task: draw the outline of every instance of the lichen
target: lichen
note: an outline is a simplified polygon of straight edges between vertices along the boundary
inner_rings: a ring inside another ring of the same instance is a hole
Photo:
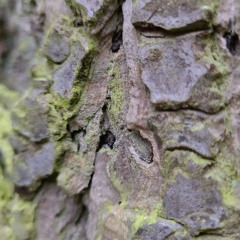
[[[112,183],[115,188],[119,191],[121,198],[121,207],[124,208],[127,206],[127,200],[128,196],[130,193],[126,190],[124,186],[118,177],[116,172],[114,170],[114,165],[117,160],[118,154],[119,154],[118,150],[111,150],[105,152],[109,154],[111,160],[109,162],[107,166],[107,172],[108,176]]]
[[[17,196],[14,196],[13,200],[9,203],[8,208],[12,209],[11,210],[11,214],[12,218],[10,221],[12,230],[16,239],[22,240],[27,239],[34,239],[34,232],[35,228],[34,223],[35,211],[35,207],[33,203],[31,202],[27,202],[21,199]]]
[[[82,4],[74,0],[67,0],[68,5],[71,7],[76,14],[81,16],[83,23],[89,27],[91,29],[95,27],[96,27],[97,24],[99,24],[99,19],[101,19],[105,16],[110,13],[110,9],[111,9],[113,13],[115,8],[116,9],[118,5],[118,1],[116,0],[105,0],[100,4],[102,4],[100,8],[96,12],[95,11],[93,16],[88,16],[88,11],[86,7]]]
[[[4,240],[16,240],[35,239],[35,228],[34,223],[35,211],[35,207],[33,203],[22,200],[17,196],[14,196],[11,201],[10,201],[4,206],[0,206],[0,219],[1,239]]]
[[[230,68],[227,62],[227,56],[224,51],[215,43],[219,40],[213,34],[203,35],[196,35],[196,43],[193,48],[197,61],[207,67],[207,71],[205,75],[200,78],[193,88],[191,96],[189,101],[189,105],[193,106],[197,106],[208,112],[217,112],[224,107],[228,101],[226,97],[226,91],[228,84],[228,77],[230,72]],[[207,108],[203,106],[206,105],[207,100]],[[198,97],[201,96],[201,98]]]
[[[219,190],[221,193],[223,202],[226,206],[238,210],[236,211],[240,211],[240,200],[236,190],[240,185],[240,177],[238,172],[238,168],[233,167],[237,165],[235,156],[227,149],[227,146],[223,146],[220,153],[217,158],[216,163],[214,168],[206,174],[206,178],[211,178],[217,181]]]
[[[118,66],[114,65],[113,65],[109,72],[109,76],[112,77],[112,78],[109,83],[109,92],[111,99],[111,101],[109,111],[111,118],[115,125],[119,124],[120,122],[121,117],[123,109],[124,98],[122,86],[122,82],[120,74],[120,70]]]
[[[119,154],[118,150],[103,150],[110,156],[110,160],[107,166],[107,173],[113,185],[118,191],[120,194],[121,198],[121,202],[119,206],[118,207],[123,211],[131,212],[133,214],[133,218],[129,218],[129,225],[133,226],[131,231],[134,235],[138,229],[142,226],[146,224],[150,224],[155,223],[158,218],[163,214],[163,210],[162,203],[159,203],[154,206],[153,206],[152,210],[143,209],[130,207],[128,203],[128,197],[129,199],[131,193],[126,188],[122,182],[121,181],[114,168],[114,165],[117,160]],[[110,213],[114,211],[114,207],[112,204],[108,203],[107,205],[106,203],[106,210]]]
[[[1,98],[0,110],[2,114],[0,118],[0,131],[1,149],[2,155],[1,164],[5,165],[5,169],[0,169],[0,219],[1,239],[6,240],[13,240],[17,239],[21,240],[28,239],[33,239],[34,231],[34,204],[20,199],[13,191],[13,184],[9,178],[12,172],[13,151],[9,142],[8,137],[12,134],[11,119],[11,111],[14,107],[19,98],[18,94],[9,90],[1,84],[0,87],[0,100]]]
[[[150,212],[151,213],[142,211],[138,212],[138,210],[135,210],[135,214],[136,214],[133,222],[132,229],[132,233],[135,234],[139,228],[145,225],[152,224],[156,223],[156,222],[160,217],[160,213],[162,210],[162,204],[157,204],[154,209]]]
[[[68,31],[72,30],[71,31],[71,35],[69,41],[72,47],[71,51],[74,51],[74,46],[81,46],[86,51],[84,56],[79,63],[75,63],[77,64],[76,70],[75,68],[74,78],[69,96],[65,97],[61,96],[52,90],[48,93],[49,109],[48,118],[49,120],[50,130],[55,140],[59,140],[65,135],[66,131],[66,127],[69,119],[78,113],[81,103],[81,97],[84,89],[87,83],[90,79],[91,65],[95,52],[96,46],[94,41],[88,34],[83,31],[77,32],[77,30],[73,28],[71,30],[69,27]]]
[[[218,41],[214,35],[203,36],[199,35],[201,36],[197,37],[197,41],[203,46],[204,46],[204,51],[200,51],[197,55],[200,60],[201,58],[201,61],[209,63],[214,65],[214,69],[213,67],[212,71],[217,71],[216,73],[222,75],[224,78],[229,71],[228,65],[226,63],[226,56],[223,51],[216,43]],[[216,80],[218,79],[219,75],[216,75]]]
[[[166,151],[163,158],[164,159],[161,166],[162,175],[166,178],[168,183],[169,183],[174,179],[175,179],[179,172],[179,170],[183,171],[186,176],[190,176],[195,177],[199,176],[203,174],[206,167],[214,165],[214,161],[209,159],[204,158],[195,153],[190,151],[176,150],[174,151]]]
[[[8,138],[11,133],[12,133],[11,118],[11,110],[14,108],[17,101],[19,97],[16,93],[9,90],[4,86],[0,84],[0,110],[1,114],[0,119],[0,133],[2,158],[0,161],[4,161],[4,163],[6,166],[6,170],[9,174],[12,170],[12,164],[13,152],[10,144]]]

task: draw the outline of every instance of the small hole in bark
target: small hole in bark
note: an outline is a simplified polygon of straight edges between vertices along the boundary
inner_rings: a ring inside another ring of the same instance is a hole
[[[32,7],[36,7],[37,5],[35,1],[36,0],[34,0],[30,1],[31,8]]]
[[[78,131],[74,131],[70,132],[72,141],[76,143],[77,145],[77,152],[80,152],[81,148],[81,139],[84,138],[85,134],[86,136],[86,131],[84,130],[76,130]]]
[[[26,200],[30,200],[33,199],[33,198],[35,194],[35,192],[28,191],[30,190],[26,187],[14,186],[14,193],[16,193],[22,198]]]
[[[80,134],[82,131],[82,134],[83,138],[86,134],[86,131],[84,130],[75,130],[77,131],[72,131],[71,133],[71,137],[73,141],[75,141],[78,134]]]
[[[4,157],[2,152],[0,149],[0,168],[2,169],[2,173],[5,174],[6,170],[6,165],[4,159]]]
[[[104,145],[107,145],[112,149],[115,142],[116,138],[111,131],[108,130],[105,134],[100,137],[100,141],[99,145],[97,149],[97,153]]]
[[[80,223],[82,219],[87,217],[89,214],[89,213],[88,209],[86,205],[83,205],[82,208],[82,210],[77,213],[79,215],[76,216],[75,225],[81,224]]]
[[[74,19],[72,23],[73,23],[73,26],[77,28],[78,27],[84,26],[83,25],[82,19],[78,17],[79,18]]]
[[[112,44],[111,49],[113,53],[119,52],[117,51],[119,50],[123,40],[122,39],[122,30],[117,28],[114,33],[112,39]]]
[[[236,54],[239,43],[239,39],[238,35],[234,32],[233,32],[229,31],[231,32],[226,32],[223,36],[226,40],[226,46],[229,50],[232,55],[235,55]]]
[[[39,15],[39,23],[42,29],[44,26],[46,18],[46,14],[42,13]]]
[[[133,150],[130,150],[132,156],[137,156],[138,158],[139,159],[144,162],[150,164],[153,162],[153,150],[152,145],[147,139],[143,138],[139,132],[137,131],[132,131],[128,136],[128,140],[129,144]]]
[[[113,34],[112,38],[112,42],[111,51],[114,53],[118,52],[119,49],[123,42],[122,30],[123,28],[123,20],[122,7],[120,6],[117,10],[118,19],[118,23],[116,28]],[[122,5],[123,1],[122,0],[120,4]]]

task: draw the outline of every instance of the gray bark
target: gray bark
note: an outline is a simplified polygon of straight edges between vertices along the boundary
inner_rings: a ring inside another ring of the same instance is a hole
[[[36,1],[32,0],[6,1],[0,3],[0,94],[0,109],[2,113],[0,124],[0,138],[2,142],[0,149],[0,231],[4,239],[73,240],[116,239],[120,240],[137,239],[149,240],[200,239],[240,239],[240,163],[239,156],[240,98],[239,77],[240,47],[239,42],[240,26],[239,21],[240,0],[191,1],[158,0],[74,0]]]

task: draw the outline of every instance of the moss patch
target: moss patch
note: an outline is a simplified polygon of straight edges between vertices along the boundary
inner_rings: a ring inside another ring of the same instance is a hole
[[[234,166],[237,166],[236,162],[236,158],[229,150],[226,146],[223,146],[222,150],[217,159],[216,167],[205,176],[208,178],[210,177],[217,181],[219,185],[219,189],[221,193],[224,205],[231,208],[238,210],[240,213],[240,201],[239,194],[237,194],[237,188],[240,188],[240,177],[238,171],[238,169]]]
[[[110,82],[109,83],[109,91],[111,99],[111,104],[109,110],[110,115],[115,125],[119,124],[122,115],[124,99],[122,98],[124,98],[122,86],[122,82],[120,74],[120,70],[118,66],[113,65],[111,69],[110,70],[109,74],[112,78]]]
[[[0,130],[1,150],[2,154],[1,165],[5,166],[5,169],[0,169],[0,219],[1,239],[6,240],[13,240],[17,239],[22,240],[29,239],[33,239],[34,233],[34,206],[31,202],[26,202],[14,194],[13,189],[13,185],[9,177],[12,171],[13,159],[13,151],[10,144],[8,140],[9,135],[12,134],[11,119],[11,109],[15,107],[15,104],[18,100],[18,95],[8,89],[2,85],[0,85],[0,97],[1,101],[0,108],[1,115],[0,116]]]
[[[154,224],[157,220],[159,218],[159,214],[162,210],[162,206],[161,204],[157,204],[153,211],[149,213],[147,212],[139,212],[135,210],[136,214],[133,222],[132,229],[133,234],[135,234],[139,228],[145,225],[152,224]]]

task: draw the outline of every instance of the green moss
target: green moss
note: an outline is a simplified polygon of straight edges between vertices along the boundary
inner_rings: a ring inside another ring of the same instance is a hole
[[[12,162],[13,152],[9,142],[8,139],[9,134],[11,134],[11,119],[10,112],[0,107],[1,114],[0,119],[0,133],[1,147],[0,147],[5,163],[7,167],[7,171],[10,172],[12,169]],[[0,161],[2,161],[1,159]]]
[[[162,57],[162,52],[158,49],[152,49],[149,51],[149,55],[148,59],[153,62],[157,62],[161,61]]]
[[[133,0],[133,4],[137,4],[139,1],[140,0]]]
[[[222,196],[222,198],[224,205],[233,209],[240,211],[240,201],[239,196],[236,189],[240,187],[240,177],[238,171],[239,170],[235,167],[237,166],[236,158],[230,151],[227,146],[223,146],[220,153],[217,158],[215,166],[206,176],[207,178],[211,178],[217,181],[219,190]]]
[[[70,194],[75,194],[80,192],[83,188],[87,187],[91,178],[94,168],[94,163],[95,153],[99,139],[100,133],[100,122],[102,118],[102,113],[100,110],[95,116],[93,120],[88,124],[86,131],[86,135],[84,135],[84,141],[81,146],[80,152],[76,153],[77,149],[77,144],[71,140],[62,142],[63,150],[68,154],[65,155],[64,162],[59,169],[58,184]]]
[[[216,112],[225,106],[227,100],[225,94],[227,87],[228,83],[229,67],[227,63],[227,57],[224,51],[216,43],[219,41],[214,34],[202,35],[201,34],[196,36],[196,43],[193,49],[197,60],[203,65],[207,66],[208,69],[206,74],[196,83],[192,90],[192,95],[190,99],[189,104],[193,106],[198,105],[202,106],[206,105],[207,100],[207,105],[208,111],[212,112]]]
[[[48,121],[51,134],[55,140],[58,140],[62,138],[66,133],[66,131],[68,120],[77,114],[79,110],[81,103],[81,97],[86,84],[87,83],[83,82],[75,81],[74,85],[71,91],[71,95],[68,99],[61,96],[52,91],[48,98],[49,102]]]
[[[41,56],[38,56],[38,58],[36,57],[33,64],[31,69],[31,73],[33,78],[41,78],[48,79],[50,82],[51,77],[51,73],[54,68],[53,67],[52,63],[50,62],[46,59]]]
[[[93,15],[95,16],[89,17],[88,14],[87,9],[85,8],[83,4],[77,3],[73,0],[67,0],[67,2],[74,11],[76,14],[81,15],[83,23],[87,25],[88,27],[93,28],[99,23],[99,19],[101,19],[107,14],[109,10],[109,6],[115,6],[116,9],[118,5],[118,1],[116,0],[105,0],[102,4],[101,8]]]
[[[109,112],[112,119],[115,124],[117,124],[120,122],[120,118],[122,114],[123,108],[124,98],[122,86],[122,82],[120,74],[120,70],[118,66],[116,66],[112,65],[114,66],[110,69],[109,74],[112,78],[110,82],[109,83],[109,90],[111,98],[111,100]]]
[[[6,168],[7,173],[12,171],[12,164],[13,152],[10,144],[8,138],[11,133],[12,133],[11,118],[11,111],[15,106],[16,103],[18,99],[18,94],[9,90],[4,86],[0,84],[0,113],[1,111],[0,120],[0,135],[1,145],[0,149],[1,149],[5,164],[7,169]]]
[[[125,186],[121,181],[119,176],[117,175],[116,170],[114,170],[115,166],[114,166],[119,154],[118,150],[105,150],[105,151],[109,156],[111,160],[109,162],[107,166],[107,173],[109,177],[115,188],[119,191],[121,198],[121,200],[120,209],[129,211],[133,213],[133,219],[130,220],[132,225],[132,232],[135,233],[138,229],[139,228],[145,224],[150,224],[155,223],[157,219],[158,219],[162,212],[162,204],[160,203],[155,206],[152,211],[137,208],[133,209],[130,210],[128,204],[128,199],[131,192],[128,191]],[[114,210],[114,208],[112,204],[108,203],[107,205],[106,203],[106,209],[109,213],[110,212]]]
[[[69,153],[74,153],[76,151],[76,147],[75,143],[74,143],[69,139],[63,138],[57,141],[56,142],[56,149],[55,147],[56,153],[56,159],[54,168],[54,172],[61,172],[62,169],[64,169],[63,162],[63,160],[67,151]]]
[[[153,211],[149,213],[147,212],[139,212],[135,210],[136,215],[135,216],[132,227],[132,231],[134,235],[135,234],[139,228],[145,225],[152,224],[154,224],[159,218],[160,214],[159,214],[162,210],[162,206],[161,204],[157,204]]]
[[[59,186],[61,186],[69,195],[77,194],[81,191],[88,186],[93,170],[94,167],[91,161],[89,163],[87,160],[84,155],[78,154],[73,154],[69,156],[68,156],[67,160],[64,165],[63,164],[61,168],[57,180]]]
[[[84,89],[91,76],[89,76],[91,71],[91,66],[92,60],[94,56],[96,46],[94,41],[87,33],[82,30],[80,32],[73,28],[69,28],[68,31],[71,32],[69,39],[71,46],[71,51],[73,52],[75,47],[81,46],[85,53],[85,55],[74,71],[75,71],[75,76],[69,98],[63,97],[51,90],[48,95],[49,105],[49,120],[50,130],[56,141],[62,138],[66,132],[66,126],[68,121],[72,116],[76,115],[80,107],[81,103],[81,97]],[[65,24],[63,28],[66,28]]]
[[[85,22],[87,21],[87,11],[85,7],[81,4],[80,3],[76,3],[76,1],[74,0],[66,0],[67,3],[70,7],[75,13],[75,14],[79,16],[80,15],[84,23]]]
[[[11,215],[12,217],[10,223],[11,221],[11,226],[13,231],[16,238],[21,240],[28,239],[34,239],[34,227],[35,229],[34,223],[35,211],[35,207],[33,203],[22,200],[17,196],[15,196],[8,206],[11,210]]]
[[[42,81],[45,85],[43,91],[37,93],[39,98],[43,100],[42,102],[46,108],[47,121],[50,134],[50,140],[55,142],[56,150],[56,166],[54,166],[54,171],[60,171],[60,165],[62,165],[61,161],[65,153],[74,147],[66,142],[64,139],[67,133],[67,125],[70,119],[78,113],[81,103],[81,99],[83,91],[87,83],[90,79],[91,65],[95,52],[96,46],[95,41],[82,29],[72,27],[72,21],[65,16],[62,20],[62,25],[60,26],[53,25],[50,27],[45,40],[46,43],[51,40],[49,37],[54,28],[58,29],[59,35],[66,37],[67,41],[70,45],[71,52],[68,58],[72,58],[73,66],[77,66],[74,70],[74,75],[73,84],[69,96],[64,97],[56,93],[51,87],[53,83],[53,75],[57,68],[58,70],[62,66],[51,61],[47,60],[43,53],[43,49],[40,49],[33,65],[32,71],[32,75],[34,79],[34,83],[33,88],[26,92],[25,96],[30,96],[37,92],[38,88],[42,89]],[[23,118],[28,116],[28,110],[21,102],[15,110],[16,115]],[[78,56],[76,49],[81,53]],[[64,175],[70,175],[73,173],[68,173]],[[66,177],[67,181],[71,177]],[[85,56],[81,59],[83,53]],[[32,112],[39,112],[37,110]]]
[[[196,132],[200,131],[204,129],[206,125],[204,123],[200,122],[196,123],[191,129],[191,131]]]
[[[71,190],[72,180],[76,174],[76,172],[79,176],[79,172],[80,170],[77,162],[76,160],[74,164],[74,162],[70,165],[72,166],[64,166],[64,168],[63,168],[58,176],[57,181],[59,186],[65,190],[66,192],[71,193],[72,189]]]
[[[15,92],[11,91],[7,88],[4,85],[0,84],[0,101],[1,105],[2,105],[7,108],[15,107],[14,106],[19,97],[19,95]]]
[[[110,162],[109,160],[107,167],[107,172],[108,176],[116,189],[119,191],[121,198],[121,204],[116,206],[119,208],[119,211],[125,211],[129,213],[131,213],[128,219],[128,226],[131,226],[131,232],[133,236],[139,228],[146,224],[154,224],[163,214],[163,207],[162,203],[159,203],[152,207],[151,210],[143,208],[133,208],[135,209],[130,208],[130,207],[128,203],[128,199],[131,193],[128,190],[124,184],[121,180],[121,178],[116,171],[115,167],[116,168],[115,164],[118,159],[119,152],[116,148],[112,150],[107,149],[103,151],[109,155]],[[110,214],[115,211],[114,210],[116,205],[111,205],[113,204],[109,203],[105,205],[105,210]]]
[[[224,52],[219,46],[219,45],[215,43],[219,41],[216,37],[215,35],[211,34],[210,35],[202,36],[203,35],[197,36],[197,44],[198,44],[204,48],[203,50],[196,52],[196,56],[199,60],[204,62],[205,63],[211,64],[211,69],[210,71],[214,74],[215,78],[213,82],[218,83],[222,83],[223,80],[229,72],[229,68],[227,64],[226,63],[227,57]]]
[[[189,164],[190,162],[195,164],[195,165],[200,167],[202,169],[206,168],[206,167],[211,165],[214,164],[214,161],[204,158],[203,158],[196,154],[192,153],[191,153],[186,160]]]
[[[0,131],[1,149],[3,157],[4,158],[0,160],[5,162],[6,168],[4,172],[0,168],[0,219],[1,239],[6,240],[13,240],[17,239],[21,240],[28,239],[33,239],[34,229],[34,204],[26,202],[17,197],[13,192],[13,185],[11,181],[8,177],[12,171],[13,151],[10,144],[8,140],[9,135],[12,134],[11,119],[11,109],[15,107],[15,104],[18,100],[19,96],[2,85],[0,85],[0,97],[1,101],[0,108],[1,113],[0,120]]]
[[[184,172],[186,176],[190,176],[195,177],[203,175],[205,167],[213,165],[214,161],[202,157],[195,153],[187,151],[180,150],[176,150],[174,151],[167,151],[164,155],[162,164],[161,169],[161,171],[163,175],[167,180],[167,182],[170,182],[174,180],[178,174],[179,170],[183,171]]]

